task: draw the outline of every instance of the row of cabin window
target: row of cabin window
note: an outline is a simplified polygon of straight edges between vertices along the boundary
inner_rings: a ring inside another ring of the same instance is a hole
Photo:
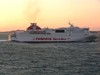
[[[85,31],[67,31],[68,33],[72,33],[70,32],[75,33],[81,33]],[[65,30],[55,30],[56,33],[65,33]]]

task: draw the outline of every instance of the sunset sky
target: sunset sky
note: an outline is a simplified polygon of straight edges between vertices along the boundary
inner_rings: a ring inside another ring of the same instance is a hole
[[[42,28],[48,27],[49,28],[54,28],[65,27],[69,27],[68,23],[69,21],[75,25],[73,26],[77,26],[81,28],[84,27],[89,27],[90,29],[91,30],[100,31],[100,0],[0,0],[0,31],[5,31],[16,30],[20,29],[21,30],[26,30],[26,29],[30,24],[31,22],[35,22]]]

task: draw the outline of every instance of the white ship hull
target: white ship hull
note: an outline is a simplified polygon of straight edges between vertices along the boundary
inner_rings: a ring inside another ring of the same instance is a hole
[[[91,35],[89,36],[84,37],[84,36],[81,36],[82,34],[81,35],[80,34],[77,34],[77,35],[80,35],[80,36],[75,36],[75,34],[72,35],[72,36],[70,36],[66,34],[57,34],[57,35],[53,34],[51,36],[50,34],[38,34],[36,35],[37,34],[33,35],[33,34],[28,34],[28,33],[20,33],[20,34],[18,33],[18,35],[16,37],[12,37],[10,38],[12,41],[18,41],[18,42],[27,42],[27,43],[50,43],[50,42],[80,42],[80,41],[94,41],[94,39],[91,40],[88,38],[91,37]],[[17,34],[17,33],[16,33]],[[59,36],[60,35],[60,36]]]
[[[26,30],[28,31],[22,32],[15,32],[12,34],[11,35],[10,40],[13,41],[23,42],[34,43],[44,43],[59,42],[73,42],[88,41],[96,41],[94,40],[98,37],[97,36],[91,35],[91,34],[88,30],[90,29],[86,28],[82,28],[84,29],[80,28],[74,27],[69,23],[71,26],[70,28],[62,28],[53,30],[51,29],[46,28],[48,29],[42,29],[36,25],[33,25],[36,23],[32,23],[32,25]]]

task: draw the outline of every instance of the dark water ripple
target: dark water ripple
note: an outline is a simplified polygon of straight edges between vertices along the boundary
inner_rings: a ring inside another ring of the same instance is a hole
[[[34,75],[100,75],[100,42],[96,42],[82,43],[40,43],[38,44],[20,43],[6,41],[4,42],[0,42],[0,75]]]

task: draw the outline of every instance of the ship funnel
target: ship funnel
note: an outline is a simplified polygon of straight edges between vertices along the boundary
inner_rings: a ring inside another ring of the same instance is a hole
[[[29,23],[31,24],[27,29],[27,31],[39,30],[41,30],[41,29],[38,25],[37,27],[37,23]]]
[[[37,23],[31,23],[31,26],[37,26]]]

